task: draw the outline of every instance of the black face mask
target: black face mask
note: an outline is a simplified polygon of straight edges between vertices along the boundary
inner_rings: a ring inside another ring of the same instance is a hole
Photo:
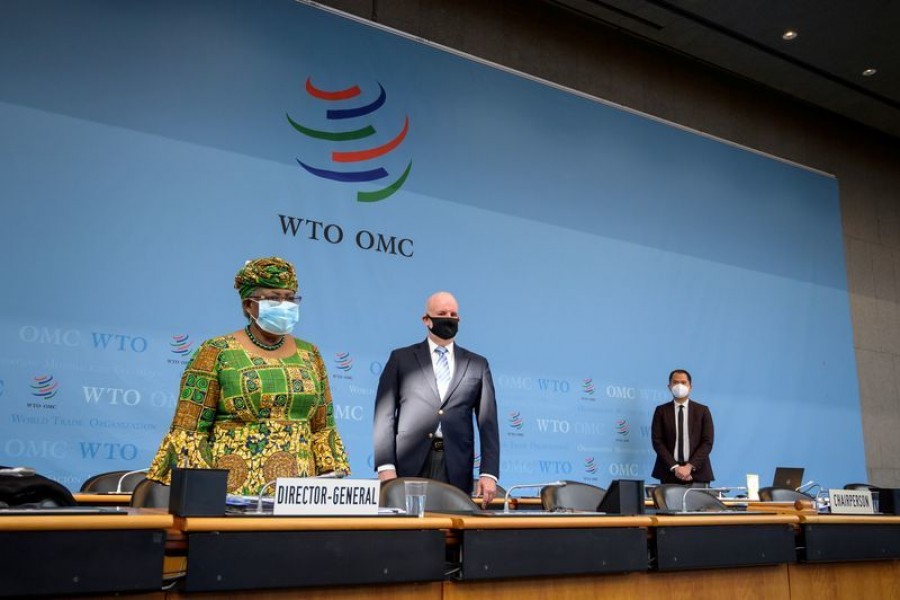
[[[434,317],[428,316],[432,322],[432,326],[429,330],[433,334],[439,338],[447,340],[452,339],[455,337],[458,331],[459,319],[455,318]]]

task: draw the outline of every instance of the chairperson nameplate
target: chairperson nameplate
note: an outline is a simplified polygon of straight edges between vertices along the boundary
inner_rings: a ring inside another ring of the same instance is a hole
[[[278,515],[340,516],[353,515],[378,515],[380,480],[370,480],[303,478],[279,478],[276,483],[273,514]]]
[[[874,514],[874,508],[872,494],[870,490],[856,490],[830,489],[829,492],[830,505],[832,514]]]

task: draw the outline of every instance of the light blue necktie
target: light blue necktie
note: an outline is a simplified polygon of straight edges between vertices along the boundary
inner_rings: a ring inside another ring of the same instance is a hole
[[[449,364],[447,356],[447,347],[439,346],[434,350],[438,355],[435,371],[435,375],[439,393],[443,400],[449,385],[451,377]]]

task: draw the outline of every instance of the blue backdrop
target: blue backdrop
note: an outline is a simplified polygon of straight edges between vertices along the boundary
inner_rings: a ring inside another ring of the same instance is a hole
[[[747,472],[760,473],[765,484],[777,464],[806,465],[808,476],[834,486],[866,476],[836,180],[579,96],[307,5],[286,1],[6,1],[0,10],[0,160],[3,176],[3,292],[0,297],[0,463],[32,466],[74,488],[96,471],[146,468],[171,420],[181,370],[199,341],[243,326],[233,275],[247,258],[278,254],[297,264],[304,298],[297,335],[319,345],[327,362],[340,426],[356,477],[372,477],[371,419],[377,376],[391,348],[420,341],[425,298],[441,288],[455,292],[461,304],[460,344],[489,357],[496,381],[502,443],[502,485],[566,478],[604,484],[616,477],[648,478],[653,460],[648,427],[654,405],[667,400],[666,375],[675,366],[693,371],[694,398],[712,407],[718,433],[712,457],[719,484],[739,484]]]

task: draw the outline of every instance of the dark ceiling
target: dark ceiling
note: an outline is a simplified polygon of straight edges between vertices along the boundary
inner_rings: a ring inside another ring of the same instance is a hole
[[[821,107],[900,139],[900,0],[546,0],[586,18],[612,26]],[[787,41],[781,37],[789,29],[798,33],[795,39]],[[868,77],[861,74],[868,68],[878,72]]]

